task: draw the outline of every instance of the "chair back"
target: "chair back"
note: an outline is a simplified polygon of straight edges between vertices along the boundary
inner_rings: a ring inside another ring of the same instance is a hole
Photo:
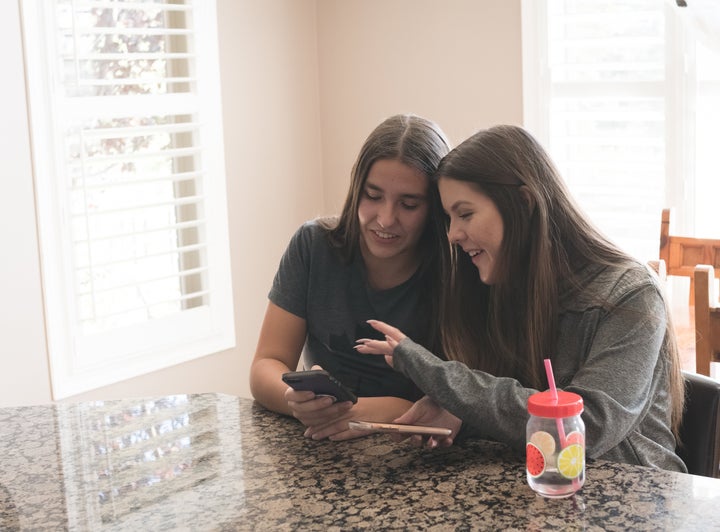
[[[647,262],[647,266],[650,270],[656,274],[664,290],[667,282],[667,270],[665,261],[661,259],[652,259]]]
[[[696,372],[710,377],[710,362],[720,362],[720,305],[715,287],[714,267],[707,265],[699,265],[694,268],[695,292],[694,306],[695,310],[696,358]]]
[[[686,464],[689,473],[699,475],[716,478],[720,478],[720,382],[705,376],[687,372],[683,372],[686,389],[686,403],[680,429],[681,444],[676,451]]]
[[[668,276],[684,276],[690,279],[689,305],[693,305],[694,295],[694,267],[699,264],[707,264],[720,269],[720,239],[705,239],[681,236],[672,234],[674,230],[671,221],[672,209],[663,209],[661,220],[659,258],[665,261]]]

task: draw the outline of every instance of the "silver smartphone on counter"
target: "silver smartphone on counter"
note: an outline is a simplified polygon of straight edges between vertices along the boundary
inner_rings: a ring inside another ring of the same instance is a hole
[[[384,423],[360,421],[351,421],[347,424],[350,429],[364,431],[413,435],[432,436],[441,436],[446,437],[452,435],[452,430],[447,428],[441,427]]]

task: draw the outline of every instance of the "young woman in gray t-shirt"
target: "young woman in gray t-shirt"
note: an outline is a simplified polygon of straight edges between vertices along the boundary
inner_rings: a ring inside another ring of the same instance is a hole
[[[449,253],[437,188],[430,178],[449,148],[443,132],[432,122],[414,115],[395,115],[383,121],[367,138],[355,163],[346,202],[339,217],[316,220],[304,224],[292,238],[276,273],[250,374],[250,386],[255,399],[268,409],[296,417],[306,426],[305,435],[317,439],[346,439],[367,434],[347,429],[349,420],[386,422],[404,413],[422,394],[410,379],[393,371],[381,360],[359,354],[353,348],[356,338],[375,333],[366,320],[376,317],[412,332],[420,344],[440,353],[438,329],[440,266],[443,256]],[[296,369],[304,351],[303,367],[322,367],[359,397],[358,403],[334,402],[332,397],[317,397],[311,392],[294,391],[280,379],[283,373]]]

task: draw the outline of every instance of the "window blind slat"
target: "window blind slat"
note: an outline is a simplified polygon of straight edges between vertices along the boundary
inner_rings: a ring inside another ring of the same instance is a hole
[[[88,181],[89,177],[87,175],[82,187],[71,187],[70,190],[81,190],[85,191],[100,190],[106,190],[110,191],[114,189],[141,185],[145,185],[165,182],[170,183],[181,181],[191,181],[195,183],[200,183],[206,174],[203,170],[194,172],[181,172],[174,174],[166,174],[153,177],[139,178],[135,179],[131,178],[119,178],[114,179],[106,177],[102,182],[95,183]]]
[[[65,61],[126,61],[155,60],[179,60],[196,59],[196,55],[188,53],[178,53],[168,52],[164,53],[136,52],[117,52],[95,53],[64,54],[60,57]]]
[[[80,161],[73,159],[70,163],[71,168],[76,172],[83,173],[83,167],[112,163],[123,163],[141,160],[151,158],[168,159],[200,155],[203,151],[201,146],[189,148],[183,148],[167,149],[156,151],[146,151],[127,154],[111,155],[92,155]]]
[[[133,282],[124,284],[103,286],[102,288],[96,288],[92,291],[88,290],[78,290],[77,293],[80,296],[87,296],[93,294],[101,294],[132,287],[145,285],[165,280],[180,280],[195,275],[207,272],[209,268],[203,267],[197,268],[185,270],[176,275],[160,276],[149,278],[138,278],[133,280]]]
[[[136,136],[146,136],[157,133],[174,133],[181,132],[196,133],[202,124],[198,122],[182,122],[178,123],[157,124],[149,125],[140,125],[132,127],[99,127],[91,129],[83,129],[81,133],[83,137],[87,139],[91,138],[106,139],[121,137]]]
[[[199,229],[205,226],[206,222],[204,219],[197,219],[190,222],[179,223],[155,228],[151,228],[141,231],[135,231],[120,233],[116,233],[109,235],[95,236],[91,239],[86,239],[80,238],[73,241],[76,246],[85,246],[89,244],[116,240],[133,237],[141,237],[147,235],[151,235],[155,233],[170,232],[174,232],[187,229]]]
[[[200,244],[196,244],[169,249],[160,252],[148,253],[141,255],[137,255],[129,256],[120,260],[115,260],[93,263],[92,268],[104,267],[130,263],[131,262],[136,262],[141,260],[186,253],[205,250],[207,246],[204,242]],[[76,271],[90,269],[90,267],[81,267],[76,269]]]
[[[121,28],[121,29],[110,27],[86,27],[81,26],[74,28],[65,28],[60,30],[68,36],[76,35],[77,36],[103,36],[116,35],[139,36],[193,36],[193,31],[189,29],[157,28]]]
[[[665,84],[661,81],[651,81],[615,82],[599,81],[591,82],[567,81],[565,82],[553,82],[551,89],[553,98],[596,99],[605,99],[625,100],[640,99],[645,100],[654,99],[661,100],[665,95]]]
[[[140,311],[144,312],[152,308],[169,304],[174,304],[200,298],[210,295],[210,290],[205,290],[203,291],[195,292],[176,298],[168,298],[163,300],[153,301],[142,305],[120,308],[112,312],[94,313],[92,318],[81,318],[80,322],[96,321],[133,312]]]
[[[133,85],[149,85],[161,83],[165,84],[176,83],[193,83],[197,82],[197,78],[188,76],[186,77],[168,77],[156,76],[158,77],[136,78],[109,79],[96,79],[84,77],[77,78],[77,85],[87,87],[108,87],[117,86],[119,87]]]
[[[164,207],[171,206],[175,207],[193,204],[200,204],[205,197],[201,195],[196,196],[182,197],[171,201],[137,204],[120,208],[100,210],[89,210],[82,212],[71,213],[72,218],[83,217],[92,218],[114,214],[123,213],[137,213],[141,211],[158,207]]]
[[[65,116],[72,116],[74,120],[68,121],[67,126],[77,127],[87,120],[112,119],[119,117],[144,117],[151,118],[175,116],[193,116],[198,112],[199,102],[188,93],[173,93],[171,94],[146,94],[142,95],[130,94],[120,97],[112,95],[113,101],[112,106],[108,106],[108,97],[91,95],[81,97],[67,97],[57,106]]]
[[[112,9],[136,10],[159,11],[191,11],[194,7],[190,4],[147,2],[137,1],[129,2],[117,0],[118,1],[108,1],[94,0],[90,1],[76,0],[72,0],[72,7],[77,11],[101,8]]]

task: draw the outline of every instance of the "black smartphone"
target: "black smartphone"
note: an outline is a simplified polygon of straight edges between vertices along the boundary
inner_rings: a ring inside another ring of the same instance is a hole
[[[339,381],[333,377],[325,370],[307,370],[303,371],[290,372],[282,374],[282,380],[294,389],[300,391],[312,391],[318,396],[330,396],[335,398],[338,402],[350,401],[354,403],[358,402],[355,394],[347,388]]]

